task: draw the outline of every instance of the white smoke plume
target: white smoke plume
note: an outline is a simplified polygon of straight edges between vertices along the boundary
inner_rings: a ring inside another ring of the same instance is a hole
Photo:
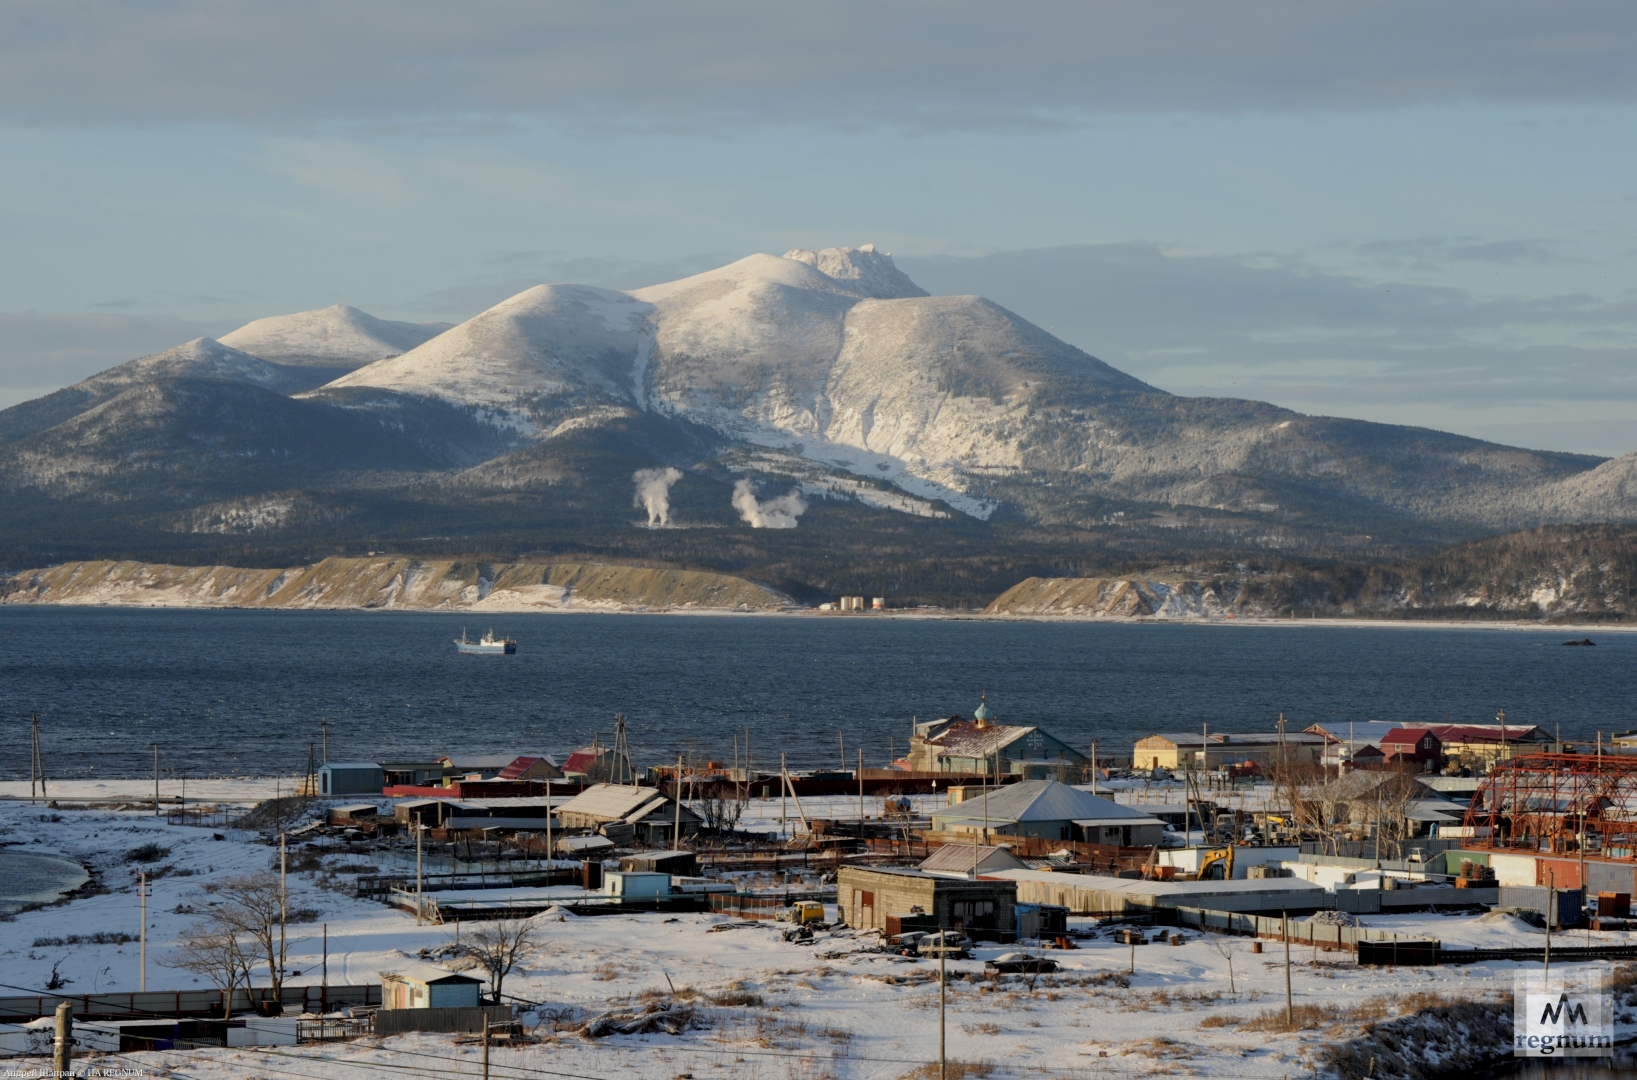
[[[684,474],[673,466],[661,469],[644,469],[636,471],[633,476],[636,486],[634,504],[646,510],[648,517],[647,526],[652,527],[669,527],[669,490]]]
[[[785,495],[763,502],[757,500],[749,479],[741,479],[736,483],[732,498],[732,505],[741,515],[744,521],[754,528],[788,529],[797,527],[797,518],[808,508],[808,504],[796,489]]]

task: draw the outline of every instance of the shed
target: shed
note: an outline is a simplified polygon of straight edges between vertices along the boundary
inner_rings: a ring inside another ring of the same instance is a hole
[[[838,899],[847,925],[857,929],[886,928],[887,915],[919,910],[931,917],[939,928],[961,930],[975,938],[987,940],[1009,940],[1015,935],[1016,882],[1006,880],[961,878],[924,872],[918,869],[842,867],[838,877]]]
[[[557,816],[565,828],[604,831],[620,826],[631,829],[635,839],[651,844],[674,841],[679,809],[673,799],[655,789],[628,785],[594,784],[559,806]],[[682,837],[690,835],[698,829],[701,819],[686,806],[679,808]]]
[[[556,840],[554,846],[556,853],[585,857],[614,848],[614,842],[600,835],[566,837]]]
[[[369,802],[331,807],[328,813],[328,823],[334,825],[368,822],[373,823],[378,817],[378,806]]]
[[[325,796],[360,795],[380,795],[385,787],[385,775],[381,766],[373,762],[351,762],[347,763],[326,763],[319,768],[319,794]]]
[[[945,844],[933,852],[917,867],[924,872],[946,876],[965,877],[979,876],[1007,869],[1027,869],[1028,865],[1004,847],[960,844]]]
[[[395,970],[382,972],[382,1008],[386,1010],[469,1007],[479,1006],[482,980],[427,964],[407,962]]]
[[[1022,781],[932,813],[934,830],[967,834],[981,833],[986,827],[990,835],[1026,837],[1123,846],[1153,846],[1161,843],[1165,827],[1162,821],[1137,810],[1054,780]]]
[[[429,828],[441,827],[449,815],[451,800],[438,798],[402,799],[394,805],[394,817],[397,822],[404,825],[419,824]]]
[[[621,857],[619,870],[630,872],[655,872],[687,877],[697,874],[697,858],[694,852],[681,850],[666,850],[637,854]]]
[[[612,871],[603,874],[603,895],[628,899],[661,899],[671,894],[671,875],[663,873]]]

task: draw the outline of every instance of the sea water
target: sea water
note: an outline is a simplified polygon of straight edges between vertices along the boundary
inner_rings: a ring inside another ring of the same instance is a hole
[[[1025,622],[856,616],[501,615],[23,607],[0,607],[0,720],[10,733],[0,745],[0,776],[27,779],[30,714],[39,714],[46,765],[55,778],[150,776],[156,743],[163,776],[302,773],[327,721],[329,759],[426,758],[448,753],[567,752],[596,738],[610,743],[615,713],[625,714],[638,766],[696,752],[729,762],[747,734],[756,766],[776,768],[781,751],[794,768],[854,766],[860,749],[872,768],[905,751],[913,719],[972,713],[984,693],[1000,722],[1037,724],[1080,749],[1129,757],[1134,739],[1162,731],[1272,731],[1282,711],[1291,730],[1358,720],[1486,723],[1503,707],[1509,724],[1534,724],[1573,740],[1637,728],[1637,634],[1592,631],[1595,648],[1563,647],[1586,631],[1384,626]],[[515,656],[457,656],[452,639],[493,629],[520,642]]]

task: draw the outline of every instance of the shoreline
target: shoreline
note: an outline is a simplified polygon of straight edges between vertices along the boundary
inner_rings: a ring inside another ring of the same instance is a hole
[[[661,616],[807,618],[846,621],[960,621],[1006,623],[1049,623],[1136,626],[1189,626],[1319,628],[1459,629],[1567,633],[1637,633],[1637,623],[1609,622],[1562,622],[1341,617],[1287,618],[1264,616],[1209,617],[1205,616],[1119,618],[1057,614],[986,613],[981,611],[927,610],[891,610],[880,612],[825,612],[812,607],[752,610],[701,607],[649,608],[590,603],[572,608],[547,608],[535,605],[498,606],[490,608],[431,608],[412,606],[337,606],[281,607],[223,604],[20,602],[0,600],[0,613],[17,609],[182,611],[233,611],[279,613],[391,613],[424,615]]]

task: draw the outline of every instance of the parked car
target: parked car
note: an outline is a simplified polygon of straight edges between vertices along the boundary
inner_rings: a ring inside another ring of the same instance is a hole
[[[824,905],[817,901],[796,901],[781,913],[782,920],[799,924],[820,923],[825,922],[825,912]]]
[[[1056,972],[1058,965],[1055,960],[1038,957],[1026,953],[1014,952],[1003,954],[985,962],[985,973],[1004,974],[1013,974],[1024,973],[1035,974]]]
[[[916,945],[916,950],[919,955],[936,958],[941,948],[952,950],[947,955],[957,958],[969,957],[973,941],[965,934],[955,931],[946,931],[941,934],[937,932],[923,933]]]

